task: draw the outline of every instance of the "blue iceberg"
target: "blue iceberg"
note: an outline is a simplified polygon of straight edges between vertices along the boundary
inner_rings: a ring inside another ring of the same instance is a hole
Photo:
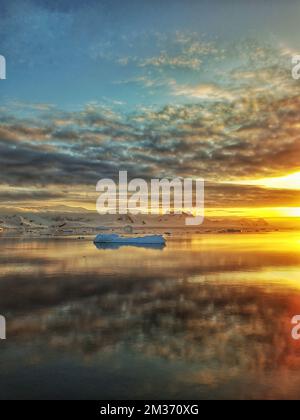
[[[136,237],[131,237],[121,236],[117,234],[100,234],[95,237],[94,244],[114,244],[123,245],[121,244],[138,246],[139,245],[143,246],[148,245],[155,245],[164,246],[166,242],[162,235],[151,235]]]

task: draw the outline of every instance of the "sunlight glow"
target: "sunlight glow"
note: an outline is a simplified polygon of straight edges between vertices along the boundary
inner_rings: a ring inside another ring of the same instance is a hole
[[[205,209],[206,217],[234,217],[257,218],[300,218],[300,207],[253,207],[255,208],[247,207],[242,208],[209,208]]]
[[[236,182],[228,182],[232,184],[247,185],[252,185],[264,187],[269,188],[283,189],[300,190],[300,171],[295,173],[280,177],[269,178],[265,178],[253,180],[240,181]]]

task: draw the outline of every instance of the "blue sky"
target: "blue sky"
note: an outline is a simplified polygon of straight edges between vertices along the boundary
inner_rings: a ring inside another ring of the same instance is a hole
[[[0,1],[1,9],[0,49],[8,62],[8,81],[1,86],[1,102],[13,99],[26,102],[48,102],[64,108],[73,109],[91,101],[107,102],[114,101],[126,103],[129,109],[142,104],[152,105],[167,103],[172,100],[172,90],[168,84],[172,80],[181,83],[195,84],[204,81],[218,81],[217,71],[226,70],[231,60],[216,61],[211,53],[195,55],[203,64],[191,68],[193,53],[189,54],[190,62],[186,61],[186,66],[172,65],[150,66],[150,59],[164,54],[169,57],[181,57],[186,46],[178,40],[190,37],[196,42],[228,47],[242,40],[253,39],[265,42],[285,42],[292,48],[297,47],[297,32],[299,9],[297,2],[262,1],[179,1],[175,0],[157,1],[91,0],[86,2],[74,1],[16,1],[8,2]],[[156,81],[159,86],[149,86],[152,80]],[[177,102],[184,102],[183,98],[176,97]],[[148,60],[148,65],[142,66],[142,62]]]

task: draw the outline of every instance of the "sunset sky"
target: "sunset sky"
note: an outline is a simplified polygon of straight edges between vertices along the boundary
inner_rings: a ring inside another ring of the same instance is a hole
[[[138,0],[43,1],[37,0],[0,0],[0,53],[7,58],[7,80],[0,80],[0,207],[19,209],[64,205],[95,209],[97,180],[104,177],[116,178],[119,170],[127,170],[130,178],[199,177],[206,180],[206,207],[209,215],[234,215],[272,217],[283,216],[300,217],[300,82],[292,79],[292,56],[300,53],[299,25],[300,17],[300,3],[296,1],[262,1]]]

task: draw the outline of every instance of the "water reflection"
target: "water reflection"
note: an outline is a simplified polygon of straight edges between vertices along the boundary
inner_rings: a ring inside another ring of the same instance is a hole
[[[6,240],[1,242],[0,311],[7,319],[7,341],[0,344],[0,397],[7,398],[17,394],[20,398],[33,396],[43,398],[58,397],[59,384],[64,381],[61,397],[76,398],[290,398],[300,398],[300,344],[290,338],[292,316],[300,311],[300,251],[298,234],[288,235],[279,233],[270,235],[194,236],[169,241],[165,250],[124,247],[117,249],[97,249],[88,241],[63,240],[34,242]]]
[[[164,249],[166,245],[164,244],[131,244],[111,243],[94,243],[97,249],[108,249],[117,250],[121,248],[130,247],[136,248],[151,249],[162,250]]]

